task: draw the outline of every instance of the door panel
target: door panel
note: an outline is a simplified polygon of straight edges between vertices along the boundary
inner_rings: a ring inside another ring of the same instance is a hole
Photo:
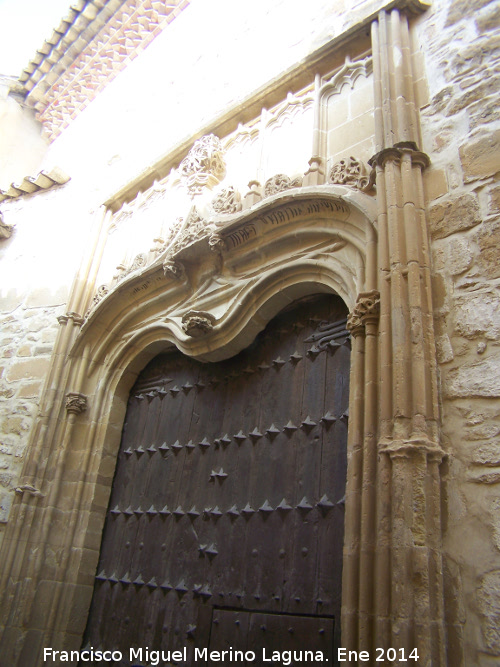
[[[283,649],[289,644],[313,651],[317,641],[328,647],[339,640],[339,629],[346,457],[349,362],[350,347],[345,325],[345,305],[335,296],[323,296],[302,300],[276,317],[248,349],[231,359],[215,364],[202,364],[175,352],[159,355],[144,370],[131,390],[84,644],[103,649],[117,648],[127,657],[130,646],[169,650],[188,648],[188,664],[192,664],[194,647],[202,648],[225,640],[211,622],[213,614],[241,612],[245,620],[230,641],[258,642],[254,621],[263,613]],[[316,629],[307,641],[309,626]]]

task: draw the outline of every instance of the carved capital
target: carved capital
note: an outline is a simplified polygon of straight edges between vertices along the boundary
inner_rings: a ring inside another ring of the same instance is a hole
[[[401,160],[405,154],[410,155],[413,164],[415,164],[425,168],[430,165],[430,159],[428,155],[418,150],[416,144],[413,142],[400,142],[389,148],[384,149],[370,158],[368,164],[373,168],[377,166],[384,167],[390,161],[400,164]]]
[[[81,326],[84,321],[84,317],[75,312],[71,311],[65,314],[57,317],[57,319],[60,325],[67,324],[70,319],[75,326]]]
[[[212,134],[204,136],[195,142],[188,154],[181,163],[179,168],[181,176],[185,182],[192,197],[201,193],[204,187],[212,187],[221,180],[225,172],[224,153],[222,145],[219,138]]]
[[[182,281],[186,279],[186,274],[184,264],[178,260],[167,258],[163,263],[164,273],[166,277],[174,278],[175,280]]]
[[[109,286],[106,284],[102,284],[104,285],[99,286],[93,298],[92,302],[85,315],[85,319],[88,318],[92,311],[103,298],[107,295],[109,291]]]
[[[418,438],[411,438],[407,440],[392,440],[379,443],[378,449],[380,453],[388,454],[392,460],[404,458],[409,459],[425,457],[428,462],[436,463],[440,464],[446,455],[439,443],[432,441],[426,437],[420,437]]]
[[[81,393],[75,393],[71,392],[66,395],[66,409],[68,413],[80,414],[84,412],[87,408],[87,396]]]
[[[378,321],[380,310],[380,293],[376,290],[370,290],[372,291],[362,292],[358,295],[357,302],[354,308],[348,316],[346,328],[355,336],[361,333],[368,321]]]
[[[12,234],[14,227],[4,222],[1,212],[0,215],[0,239],[5,239],[9,238]]]
[[[339,160],[330,170],[328,179],[330,183],[350,186],[366,192],[373,187],[374,179],[374,172],[369,172],[363,162],[351,156],[347,159]]]
[[[210,333],[213,329],[215,321],[215,317],[211,314],[203,311],[188,311],[182,318],[182,328],[187,335],[191,337],[200,337]]]

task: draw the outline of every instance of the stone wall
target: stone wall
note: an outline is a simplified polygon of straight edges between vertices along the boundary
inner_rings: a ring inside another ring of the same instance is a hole
[[[500,651],[500,505],[498,498],[500,478],[500,279],[500,183],[500,119],[497,112],[500,83],[500,10],[498,3],[481,0],[453,2],[434,2],[431,11],[419,20],[419,37],[424,47],[429,86],[429,102],[422,111],[423,148],[431,157],[433,168],[445,174],[447,188],[437,197],[430,192],[429,220],[433,243],[435,316],[442,391],[443,436],[449,455],[446,498],[448,520],[445,529],[446,563],[450,580],[450,597],[463,588],[463,606],[455,609],[454,623],[465,622],[466,665],[497,665]]]

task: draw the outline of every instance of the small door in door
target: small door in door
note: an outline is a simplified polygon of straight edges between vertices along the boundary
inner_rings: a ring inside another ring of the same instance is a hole
[[[323,650],[326,664],[332,664],[333,649],[339,642],[350,347],[345,325],[346,309],[339,297],[324,295],[297,302],[276,317],[247,350],[228,360],[214,364],[195,362],[176,351],[159,355],[144,369],[131,392],[106,523],[84,645],[121,651],[128,665],[130,647],[186,651],[188,665],[195,664],[196,649],[222,650],[223,645],[255,651],[259,662],[262,650]]]

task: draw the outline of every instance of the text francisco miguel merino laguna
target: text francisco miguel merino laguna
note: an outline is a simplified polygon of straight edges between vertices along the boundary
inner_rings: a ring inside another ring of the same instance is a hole
[[[154,666],[168,662],[177,662],[187,664],[187,647],[180,650],[171,651],[167,650],[154,650],[139,648],[130,648],[127,655],[118,650],[110,651],[104,651],[91,648],[78,651],[61,651],[48,648],[44,648],[44,662],[50,661],[69,662],[116,662],[124,660],[145,662]],[[329,658],[324,655],[322,651],[301,650],[295,651],[285,650],[279,651],[275,650],[271,651],[263,648],[261,652],[261,661],[265,663],[280,663],[286,666],[300,662],[329,662]],[[230,649],[221,651],[210,651],[206,648],[194,648],[194,662],[208,662],[254,662],[257,658],[256,652],[250,650],[244,651]]]

